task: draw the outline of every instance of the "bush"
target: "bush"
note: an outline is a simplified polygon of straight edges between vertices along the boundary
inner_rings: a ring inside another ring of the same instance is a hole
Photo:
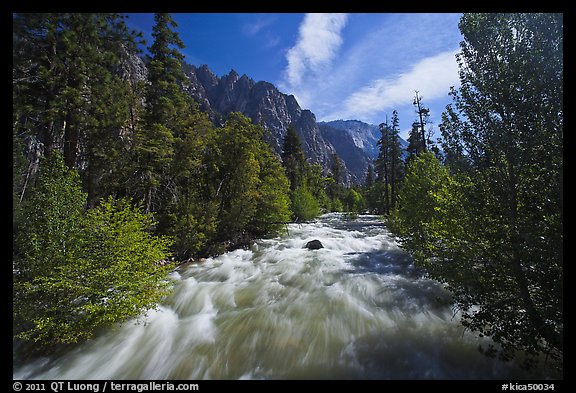
[[[115,201],[111,198],[102,201],[97,208],[84,212],[83,205],[86,195],[81,191],[78,174],[65,166],[61,155],[53,153],[45,163],[39,178],[39,184],[30,200],[23,205],[23,214],[27,219],[16,240],[14,287],[14,333],[18,338],[36,342],[46,349],[58,344],[72,343],[91,337],[96,329],[135,316],[152,307],[166,294],[168,284],[165,279],[168,267],[157,264],[168,257],[169,239],[152,236],[147,230],[154,224],[149,216],[143,214],[140,207],[133,207],[127,200]]]
[[[320,207],[318,202],[311,193],[306,187],[299,187],[293,192],[292,199],[292,209],[293,217],[294,221],[299,222],[303,222],[308,221],[316,217],[320,214]]]

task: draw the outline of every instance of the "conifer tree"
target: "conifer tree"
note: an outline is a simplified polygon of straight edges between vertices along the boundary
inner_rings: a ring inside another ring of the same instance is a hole
[[[290,183],[290,188],[292,192],[297,188],[303,185],[306,169],[306,161],[300,138],[293,125],[290,125],[288,128],[284,137],[281,157],[283,165],[286,171],[286,175]]]
[[[91,206],[99,196],[111,190],[105,187],[117,180],[116,173],[123,169],[122,155],[117,152],[122,149],[119,135],[127,120],[129,102],[133,99],[127,81],[120,79],[118,65],[123,58],[135,52],[135,33],[128,31],[122,16],[115,14],[54,14],[18,14],[14,15],[13,77],[14,125],[16,134],[21,138],[27,138],[29,145],[41,148],[47,154],[54,150],[61,150],[69,167],[78,169],[88,188],[88,201]],[[31,162],[32,167],[38,164]]]
[[[378,142],[379,148],[379,155],[376,164],[376,168],[379,180],[383,183],[384,200],[381,209],[384,214],[389,214],[390,210],[395,206],[397,190],[399,185],[402,174],[402,153],[399,138],[399,121],[397,111],[393,110],[392,125],[388,124],[388,120],[384,123],[380,124],[381,137]]]
[[[164,208],[170,184],[170,172],[175,154],[175,147],[178,139],[183,137],[186,129],[189,125],[189,115],[193,106],[192,99],[183,92],[185,76],[182,70],[183,55],[178,51],[184,47],[177,32],[173,30],[177,25],[169,14],[155,14],[154,23],[152,34],[155,40],[149,48],[148,65],[148,84],[145,94],[145,112],[136,137],[136,153],[140,186],[138,192],[144,203],[146,211],[160,211]]]

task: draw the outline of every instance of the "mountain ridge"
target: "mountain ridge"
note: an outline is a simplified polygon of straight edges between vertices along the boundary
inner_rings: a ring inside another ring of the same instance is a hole
[[[207,112],[216,123],[223,123],[225,117],[229,112],[238,111],[251,118],[253,123],[262,125],[268,132],[267,139],[276,153],[280,155],[284,136],[289,125],[293,125],[300,137],[306,155],[311,163],[320,164],[327,174],[330,170],[335,153],[343,160],[345,168],[345,185],[362,184],[368,166],[374,158],[374,149],[377,149],[374,136],[362,137],[355,135],[356,139],[349,132],[329,130],[321,122],[317,122],[315,114],[307,109],[302,109],[294,96],[283,93],[272,83],[265,81],[255,81],[245,74],[241,76],[234,70],[220,77],[216,76],[207,65],[196,66],[187,64],[184,69],[190,85],[187,90],[199,103],[202,110]],[[356,143],[361,140],[367,145],[366,149],[358,148]]]
[[[330,174],[334,155],[340,157],[344,165],[344,185],[363,184],[368,166],[379,156],[377,142],[380,137],[378,126],[356,120],[317,121],[314,113],[307,109],[302,109],[293,95],[283,93],[272,83],[265,81],[256,81],[245,74],[240,75],[233,69],[227,74],[219,77],[205,64],[199,66],[183,63],[183,70],[188,82],[182,88],[198,102],[200,109],[208,115],[214,124],[223,126],[226,116],[231,112],[237,111],[252,119],[253,123],[261,125],[268,131],[265,137],[277,155],[281,155],[283,140],[289,125],[293,125],[300,137],[304,151],[310,163],[321,165],[325,174]],[[146,76],[146,67],[142,58],[134,56],[125,67],[126,77],[144,80]],[[407,147],[407,142],[401,139],[401,144]]]

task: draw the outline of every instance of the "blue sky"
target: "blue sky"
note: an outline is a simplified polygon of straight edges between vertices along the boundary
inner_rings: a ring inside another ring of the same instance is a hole
[[[452,101],[448,95],[450,86],[459,86],[458,71],[455,56],[462,38],[458,29],[460,14],[396,14],[375,13],[331,14],[262,14],[252,13],[230,14],[189,14],[177,13],[172,15],[178,26],[177,30],[186,47],[183,51],[187,62],[198,66],[206,63],[219,77],[233,69],[258,81],[263,80],[273,83],[284,93],[294,95],[302,108],[311,110],[319,121],[342,119],[355,119],[378,125],[396,109],[399,114],[401,136],[406,138],[412,123],[417,118],[412,103],[416,89],[423,98],[423,104],[429,108],[435,136],[439,136],[438,126],[444,107]],[[148,45],[152,43],[151,30],[153,23],[153,14],[129,14],[128,25],[143,32]]]

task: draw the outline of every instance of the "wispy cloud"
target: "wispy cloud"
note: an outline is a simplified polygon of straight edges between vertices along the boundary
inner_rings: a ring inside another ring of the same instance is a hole
[[[425,105],[431,107],[431,120],[437,122],[441,112],[449,101],[448,93],[450,86],[459,84],[457,63],[455,57],[461,37],[457,26],[460,14],[308,14],[300,25],[298,39],[285,53],[286,66],[281,79],[276,83],[283,92],[295,95],[301,107],[312,110],[319,120],[356,119],[376,124],[382,120],[383,116],[395,109],[399,111],[401,123],[411,123],[414,111],[412,104],[415,89],[423,96]]]
[[[252,22],[243,24],[242,27],[242,32],[246,35],[250,37],[254,36],[261,32],[264,29],[273,23],[277,19],[274,17],[261,17],[256,20]]]
[[[276,46],[280,43],[280,37],[276,34],[272,32],[273,24],[277,21],[277,17],[266,15],[262,16],[259,16],[256,20],[245,23],[241,26],[241,30],[244,35],[252,39],[258,38],[264,48],[272,48]]]
[[[459,83],[457,63],[455,59],[456,50],[442,52],[434,56],[425,58],[412,65],[407,72],[390,77],[375,79],[370,84],[359,89],[347,97],[342,108],[326,117],[333,118],[346,118],[352,116],[372,117],[375,113],[393,109],[397,106],[412,102],[415,90],[420,91],[427,100],[433,100],[441,97],[445,97],[448,91],[448,87]]]
[[[285,84],[290,90],[297,89],[305,77],[313,76],[324,70],[329,65],[336,55],[342,43],[341,33],[347,22],[347,14],[319,14],[307,14],[299,28],[299,37],[295,45],[287,51],[286,58],[288,63],[285,73]]]

